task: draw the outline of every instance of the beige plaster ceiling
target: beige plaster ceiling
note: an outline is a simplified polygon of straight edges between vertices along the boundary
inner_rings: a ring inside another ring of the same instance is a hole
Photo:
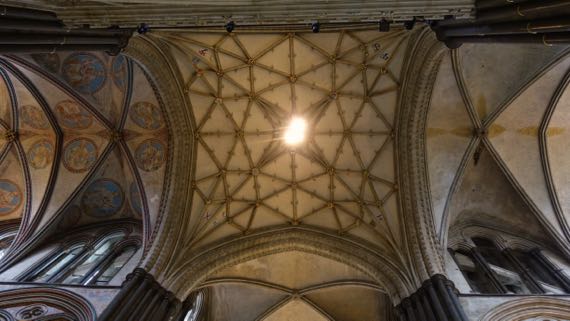
[[[310,254],[292,251],[276,254],[253,260],[222,270],[204,284],[208,289],[208,317],[215,320],[249,321],[253,320],[282,321],[314,321],[318,320],[339,321],[365,320],[374,321],[387,320],[391,307],[386,297],[368,277],[348,266],[329,259]]]
[[[434,216],[439,235],[444,245],[450,221],[461,212],[460,206],[454,209],[451,205],[454,198],[465,199],[465,195],[456,195],[462,183],[475,169],[476,160],[487,159],[501,170],[526,208],[518,208],[525,213],[516,213],[504,207],[513,196],[507,197],[506,189],[499,190],[491,188],[492,184],[481,181],[471,189],[496,190],[496,195],[487,199],[478,199],[482,206],[489,205],[485,211],[471,216],[482,215],[496,217],[496,221],[507,219],[512,220],[512,226],[522,227],[516,220],[529,220],[528,214],[532,213],[538,220],[526,227],[533,236],[541,233],[543,225],[564,249],[569,249],[568,217],[568,168],[569,151],[565,144],[564,134],[568,131],[565,112],[570,96],[566,94],[570,67],[570,58],[563,46],[546,48],[536,45],[483,44],[467,44],[447,54],[441,65],[435,85],[428,122],[428,164]],[[500,202],[495,201],[497,196],[505,198]],[[483,156],[488,151],[490,156]]]
[[[112,57],[104,53],[75,53],[47,54],[3,58],[0,62],[0,178],[0,220],[21,219],[21,225],[15,244],[20,245],[38,236],[39,232],[62,233],[76,227],[122,219],[144,221],[146,240],[150,239],[157,221],[165,175],[168,146],[168,131],[159,101],[149,80],[140,66],[123,56]]]
[[[337,32],[313,34],[275,33],[262,34],[226,33],[154,32],[152,36],[169,47],[180,69],[193,114],[196,161],[192,197],[191,246],[201,246],[228,236],[247,234],[258,229],[278,225],[302,225],[317,226],[341,234],[357,236],[394,253],[403,246],[395,170],[394,139],[395,120],[402,64],[408,32],[398,30],[388,33],[373,31]],[[298,146],[288,146],[282,141],[283,130],[293,116],[305,117],[309,125],[307,141]]]

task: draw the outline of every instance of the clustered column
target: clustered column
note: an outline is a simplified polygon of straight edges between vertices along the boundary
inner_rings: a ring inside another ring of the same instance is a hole
[[[437,274],[424,282],[421,288],[409,297],[404,299],[396,308],[397,321],[469,321],[463,310],[459,302],[457,295],[457,291],[452,282],[443,275]]]
[[[122,289],[98,319],[98,321],[167,321],[174,320],[179,313],[181,309],[182,304],[173,294],[162,287],[154,278],[154,277],[141,268],[137,268],[129,275],[123,284]]]

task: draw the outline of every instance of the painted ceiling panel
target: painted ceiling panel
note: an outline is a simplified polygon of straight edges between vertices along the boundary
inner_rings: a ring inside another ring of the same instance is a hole
[[[73,53],[43,54],[32,54],[30,60],[35,62],[47,72],[72,88],[85,99],[99,112],[108,120],[112,123],[118,122],[121,116],[129,82],[129,62],[122,56],[113,57],[103,53],[97,52],[75,52]]]
[[[441,235],[442,221],[453,182],[458,179],[460,165],[473,134],[474,129],[467,113],[467,108],[464,103],[453,73],[451,58],[452,53],[448,52],[442,61],[434,86],[427,124],[427,157],[433,210],[436,229]]]
[[[139,219],[141,218],[130,205],[137,200],[131,200],[130,188],[134,182],[133,176],[130,166],[127,162],[120,147],[115,144],[111,149],[102,163],[92,177],[84,186],[78,195],[74,198],[69,206],[76,208],[69,211],[79,211],[81,215],[75,225],[77,226],[86,225],[104,220],[109,220],[123,218],[130,218]]]
[[[526,193],[555,228],[561,231],[549,195],[541,162],[538,137],[539,127],[552,96],[559,83],[570,65],[570,57],[558,64],[537,80],[517,98],[513,102],[497,119],[491,126],[489,130],[490,140],[504,162]]]
[[[22,213],[30,208],[28,204],[30,192],[25,182],[25,173],[20,159],[21,150],[16,144],[12,142],[2,152],[0,160],[0,220],[8,220],[22,217]]]
[[[145,74],[138,64],[133,64],[133,85],[129,108],[126,117],[125,129],[123,135],[129,150],[124,152],[131,167],[136,167],[130,192],[135,194],[137,190],[142,191],[141,196],[145,201],[142,209],[149,212],[149,232],[154,230],[161,204],[168,153],[168,131],[166,121],[155,92]]]
[[[156,93],[141,68],[123,56],[111,57],[102,53],[72,53],[68,54],[34,55],[7,61],[2,71],[13,88],[18,120],[16,133],[12,135],[11,102],[9,89],[0,90],[2,146],[8,141],[13,141],[9,153],[5,148],[0,163],[5,177],[9,171],[11,176],[1,188],[5,192],[6,212],[10,206],[15,206],[21,214],[25,202],[29,202],[23,222],[27,225],[18,237],[25,240],[34,231],[50,227],[52,231],[63,232],[76,226],[116,219],[144,220],[147,239],[150,235],[158,216],[166,167],[168,130]],[[18,170],[16,164],[24,161],[25,172]],[[16,217],[15,209],[1,219]],[[31,190],[25,191],[27,185]]]
[[[401,244],[400,226],[396,194],[393,134],[401,63],[407,34],[401,30],[381,35],[376,31],[306,33],[269,33],[265,34],[235,33],[218,35],[182,32],[157,33],[153,34],[172,47],[183,75],[197,128],[197,158],[193,210],[199,225],[196,229],[200,245],[227,236],[273,225],[292,224],[308,224],[360,236],[379,245],[386,243]],[[281,137],[292,116],[304,116],[309,123],[309,136],[306,143],[292,148],[283,143]]]
[[[570,140],[570,128],[568,127],[570,123],[570,88],[566,83],[566,87],[562,94],[558,103],[555,107],[551,120],[546,131],[547,151],[551,173],[552,181],[556,190],[557,198],[560,203],[562,211],[567,221],[570,217],[570,151],[567,144]]]
[[[523,46],[516,44],[464,44],[459,51],[463,67],[463,74],[475,108],[482,119],[497,109],[510,96],[516,93],[522,86],[533,78],[534,74],[543,68],[564,50],[564,46],[545,47],[541,44],[537,45],[527,44]]]
[[[7,81],[8,79],[6,74],[2,73],[0,80],[0,120],[3,128],[11,125],[12,119],[12,103],[9,92]]]
[[[18,142],[24,152],[25,158],[24,162],[30,182],[30,193],[28,213],[30,213],[29,219],[35,217],[43,204],[46,200],[45,195],[47,191],[54,168],[54,160],[58,144],[56,140],[56,134],[53,121],[49,121],[50,117],[46,113],[42,105],[31,93],[29,89],[30,84],[25,85],[11,73],[7,72],[14,90],[14,100],[17,105],[18,125],[17,129],[18,135]]]

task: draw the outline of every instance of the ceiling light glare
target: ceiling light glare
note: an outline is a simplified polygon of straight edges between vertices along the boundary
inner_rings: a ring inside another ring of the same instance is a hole
[[[294,117],[291,121],[284,134],[284,138],[285,142],[289,145],[296,145],[304,141],[306,129],[307,125],[304,119],[298,117]]]

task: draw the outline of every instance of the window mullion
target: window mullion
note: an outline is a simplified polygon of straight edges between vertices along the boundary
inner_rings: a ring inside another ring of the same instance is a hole
[[[521,263],[519,259],[515,256],[510,248],[505,248],[502,252],[505,257],[510,261],[513,266],[521,276],[526,284],[532,292],[537,293],[545,293],[545,291],[540,284],[533,274]]]
[[[473,247],[471,250],[472,255],[476,263],[482,270],[489,279],[496,290],[500,293],[508,293],[508,290],[504,286],[498,279],[495,273],[491,268],[489,264],[486,259],[482,256],[477,247]]]
[[[51,277],[46,281],[49,283],[55,283],[62,282],[69,273],[70,272],[75,268],[80,261],[92,251],[92,247],[87,247],[85,248],[84,248],[81,254],[76,256]],[[66,255],[70,253],[73,250],[68,250]]]
[[[91,279],[92,281],[97,279],[96,278],[102,273],[101,272],[100,268],[109,264],[120,251],[121,248],[120,248],[115,245],[112,250],[108,252],[104,259],[101,260],[85,275],[80,284],[87,285],[87,281]],[[95,275],[95,274],[99,274],[99,275]],[[88,282],[91,283],[93,282]]]
[[[570,293],[570,281],[565,274],[552,263],[544,254],[541,249],[537,248],[529,252],[537,261],[545,267],[548,272],[557,279],[564,288],[567,293]]]

